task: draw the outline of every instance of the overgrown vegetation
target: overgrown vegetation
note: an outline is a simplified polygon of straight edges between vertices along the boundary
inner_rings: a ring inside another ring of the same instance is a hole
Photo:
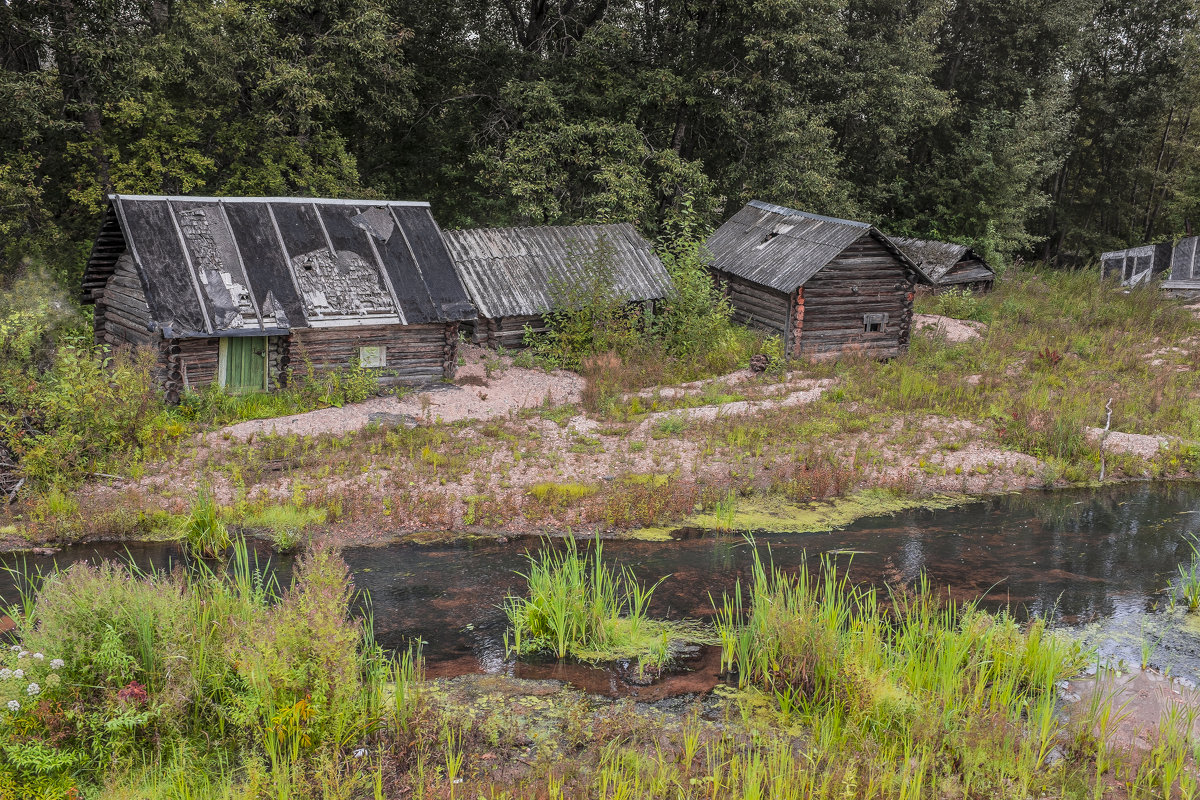
[[[681,644],[704,641],[708,638],[695,624],[651,619],[647,609],[653,593],[663,579],[652,586],[641,585],[628,567],[616,570],[604,562],[602,544],[597,536],[588,552],[581,552],[574,538],[568,536],[561,550],[548,543],[535,554],[528,554],[529,572],[522,574],[527,583],[528,597],[508,597],[504,607],[510,625],[505,647],[514,654],[548,653],[561,660],[568,657],[589,662],[627,660],[638,662],[638,672],[656,674],[669,664]]]
[[[1168,800],[1197,796],[1196,764],[1188,742],[1197,710],[1172,704],[1144,751],[1126,753],[1112,738],[1119,713],[1101,685],[1066,718],[1059,714],[1054,684],[1084,667],[1090,655],[1042,626],[942,600],[925,584],[884,594],[855,586],[831,568],[786,574],[756,559],[744,594],[724,599],[716,618],[725,667],[736,669],[740,689],[726,684],[701,703],[680,699],[662,710],[629,701],[606,703],[565,688],[489,675],[429,682],[416,649],[388,658],[371,641],[370,621],[349,617],[352,589],[344,562],[326,550],[304,556],[291,586],[283,592],[238,542],[228,574],[202,567],[154,575],[109,562],[94,566],[80,563],[37,580],[9,615],[18,623],[0,654],[0,796],[57,799],[99,797],[163,800],[192,797],[260,798],[583,797],[691,800],[741,798],[1129,797]],[[602,566],[609,587],[621,575]],[[643,614],[639,625],[663,624]],[[579,589],[594,578],[580,572]]]
[[[643,306],[632,305],[615,290],[611,244],[603,241],[594,251],[574,254],[580,262],[577,282],[565,282],[555,287],[556,307],[546,318],[548,331],[540,337],[527,330],[526,339],[535,358],[547,367],[563,367],[579,371],[586,379],[582,405],[590,412],[611,414],[621,394],[645,387],[693,380],[727,373],[748,364],[760,354],[777,371],[783,361],[780,341],[731,322],[732,308],[709,274],[703,241],[705,231],[686,198],[673,237],[660,241],[658,249],[672,281],[671,291],[651,316]]]
[[[360,794],[367,790],[371,762],[352,758],[354,749],[369,744],[380,757],[381,731],[394,730],[410,721],[414,671],[411,659],[392,665],[372,643],[369,625],[347,616],[352,587],[345,564],[330,551],[315,551],[302,558],[291,586],[281,592],[271,574],[251,562],[245,543],[236,544],[229,575],[194,564],[190,571],[148,575],[110,561],[94,567],[82,562],[44,577],[9,614],[17,623],[13,648],[4,652],[0,688],[5,706],[0,714],[0,796],[54,798],[93,796],[100,790],[117,795],[205,796],[236,779],[246,796],[310,797],[334,783]],[[384,689],[390,679],[402,681],[398,690]]]
[[[109,349],[94,345],[88,309],[80,309],[45,277],[31,271],[6,284],[0,295],[0,491],[7,495],[23,477],[26,490],[67,489],[96,474],[137,472],[141,463],[170,455],[185,437],[204,428],[361,401],[377,390],[373,374],[357,365],[319,374],[301,358],[298,368],[284,378],[286,386],[269,393],[237,395],[212,386],[184,394],[176,408],[164,404],[156,375],[156,354],[149,350]]]

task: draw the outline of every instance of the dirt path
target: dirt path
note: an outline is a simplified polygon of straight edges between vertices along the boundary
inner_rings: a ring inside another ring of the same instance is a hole
[[[584,380],[575,373],[513,367],[511,359],[473,345],[464,345],[459,349],[463,360],[452,383],[431,384],[400,396],[379,397],[340,408],[328,408],[291,416],[238,423],[222,430],[217,437],[243,440],[262,434],[296,435],[339,434],[360,429],[371,423],[414,424],[418,421],[451,423],[463,420],[487,420],[507,417],[515,411],[542,406],[554,406],[579,402]]]

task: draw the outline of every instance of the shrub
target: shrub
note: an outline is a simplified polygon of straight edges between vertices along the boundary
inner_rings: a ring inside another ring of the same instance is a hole
[[[347,778],[368,765],[353,762],[343,748],[361,746],[384,718],[408,723],[414,712],[414,692],[408,689],[385,718],[383,682],[393,669],[348,611],[352,589],[345,564],[330,551],[314,552],[300,562],[292,586],[280,597],[272,577],[251,563],[244,541],[236,543],[230,573],[214,573],[199,565],[191,572],[147,574],[108,561],[94,567],[82,562],[49,575],[12,615],[18,623],[16,650],[0,652],[0,792],[13,797],[94,796],[100,786],[141,769],[177,779],[180,796],[209,796],[205,787],[264,772],[259,790],[248,786],[246,795],[313,796],[326,770]],[[395,671],[408,682],[421,671],[410,655]]]

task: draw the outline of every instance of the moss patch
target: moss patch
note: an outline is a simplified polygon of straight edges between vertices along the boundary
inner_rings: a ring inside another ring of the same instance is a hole
[[[923,498],[898,496],[886,490],[868,489],[832,501],[796,504],[769,497],[758,497],[739,500],[730,525],[730,517],[719,518],[715,512],[696,513],[685,519],[678,527],[760,531],[774,533],[816,533],[843,527],[865,517],[893,514],[917,508],[939,509],[952,507],[972,499],[964,495],[939,495]],[[627,538],[659,541],[669,537],[669,529],[655,527],[632,531]]]

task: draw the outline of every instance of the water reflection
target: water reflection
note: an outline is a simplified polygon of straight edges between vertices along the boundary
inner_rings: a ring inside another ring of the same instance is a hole
[[[1197,626],[1181,612],[1169,612],[1167,587],[1191,554],[1186,537],[1200,534],[1200,484],[1138,484],[1095,491],[1032,492],[993,498],[955,509],[913,512],[866,520],[834,533],[762,535],[756,541],[782,569],[795,570],[803,561],[815,569],[823,555],[834,559],[856,582],[911,584],[927,573],[931,582],[961,600],[980,598],[990,608],[1008,607],[1020,617],[1036,614],[1076,628],[1108,656],[1138,663],[1144,630],[1158,642],[1151,662],[1200,681]],[[614,676],[553,664],[514,664],[503,649],[504,616],[499,607],[506,593],[521,591],[526,550],[544,546],[538,538],[515,541],[349,548],[344,554],[359,588],[368,594],[380,643],[400,648],[413,639],[423,640],[432,676],[484,671],[543,678],[556,674],[597,691],[606,691]],[[681,530],[675,542],[606,542],[605,557],[649,582],[670,574],[656,594],[650,612],[664,617],[708,617],[712,602],[746,577],[752,558],[749,545],[742,537]],[[180,553],[172,544],[87,545],[49,556],[26,557],[29,568],[44,568],[75,559],[129,556],[143,568],[161,569],[179,561]],[[0,597],[14,598],[10,577],[0,574]],[[710,655],[701,653],[698,673],[711,673]],[[291,566],[289,557],[275,558],[285,580]]]

